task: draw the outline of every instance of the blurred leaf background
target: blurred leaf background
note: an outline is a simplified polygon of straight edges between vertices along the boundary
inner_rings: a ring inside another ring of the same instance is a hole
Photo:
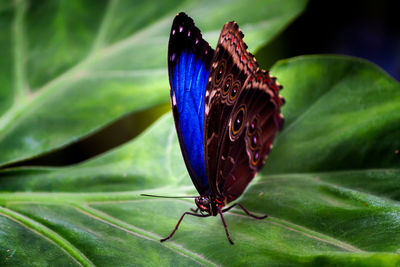
[[[0,264],[46,266],[82,265],[86,266],[147,265],[372,265],[397,266],[400,261],[399,196],[400,104],[400,38],[395,10],[388,1],[355,3],[287,0],[239,1],[39,1],[0,1]],[[286,88],[281,92],[287,101],[283,111],[286,123],[264,168],[240,200],[250,209],[260,214],[269,213],[270,219],[255,222],[236,209],[227,214],[228,227],[236,244],[232,246],[227,242],[219,218],[186,218],[171,242],[159,243],[159,239],[170,232],[181,214],[195,204],[188,200],[143,199],[139,193],[178,195],[195,193],[182,160],[170,111],[166,55],[169,32],[173,18],[180,11],[186,11],[202,31],[204,38],[214,47],[224,22],[236,20],[245,34],[245,40],[263,68],[270,70]],[[334,55],[303,55],[320,53],[342,54],[366,59]]]

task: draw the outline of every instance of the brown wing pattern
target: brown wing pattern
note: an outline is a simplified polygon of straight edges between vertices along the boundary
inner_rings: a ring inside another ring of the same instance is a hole
[[[229,22],[224,27],[221,33],[215,53],[206,90],[205,105],[205,151],[207,175],[211,191],[215,194],[226,197],[227,203],[237,198],[243,191],[251,180],[264,164],[264,158],[269,152],[275,133],[282,127],[283,119],[280,113],[280,107],[284,101],[277,92],[282,88],[267,72],[258,69],[258,65],[253,55],[247,51],[247,46],[243,41],[243,35],[238,26],[235,22]]]
[[[273,140],[278,130],[282,129],[283,123],[283,118],[280,112],[280,108],[283,103],[283,99],[278,94],[278,90],[279,86],[274,81],[266,72],[258,71],[251,77],[241,93],[238,100],[233,109],[227,126],[224,130],[224,138],[220,148],[216,179],[217,191],[224,196],[228,203],[239,197],[258,171],[263,167],[266,157],[269,153],[272,146]]]
[[[227,22],[224,26],[221,32],[215,52],[206,89],[205,102],[205,117],[204,140],[206,169],[211,191],[213,191],[213,185],[215,185],[215,179],[220,145],[223,137],[223,132],[226,127],[230,115],[235,102],[240,92],[251,73],[257,70],[258,66],[251,54],[246,51],[247,47],[243,40],[243,35],[238,26],[235,22]]]

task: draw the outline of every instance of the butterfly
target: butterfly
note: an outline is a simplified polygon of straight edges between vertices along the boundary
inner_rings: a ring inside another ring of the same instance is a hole
[[[264,160],[271,150],[274,137],[282,127],[284,120],[280,110],[285,100],[278,93],[282,88],[269,73],[259,68],[254,56],[248,52],[247,47],[243,40],[244,35],[235,22],[228,22],[223,27],[215,50],[203,39],[200,31],[194,24],[193,20],[182,12],[175,17],[171,29],[168,50],[168,66],[171,100],[174,120],[183,157],[190,177],[199,194],[194,200],[198,209],[183,213],[171,234],[160,241],[166,241],[173,236],[185,215],[204,217],[220,215],[229,242],[232,243],[223,213],[238,205],[248,215],[257,219],[262,219],[268,216],[257,216],[251,213],[240,203],[224,208],[229,203],[237,199],[264,164]]]

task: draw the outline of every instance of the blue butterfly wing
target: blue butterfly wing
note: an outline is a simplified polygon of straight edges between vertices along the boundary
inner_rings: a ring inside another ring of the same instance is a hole
[[[193,20],[184,13],[179,13],[175,18],[171,29],[170,38],[168,49],[168,62],[169,78],[171,90],[171,99],[174,118],[183,157],[190,176],[198,192],[202,195],[209,191],[209,186],[206,171],[204,153],[204,100],[207,82],[209,75],[211,62],[213,58],[214,51],[202,37],[199,29],[194,25]]]

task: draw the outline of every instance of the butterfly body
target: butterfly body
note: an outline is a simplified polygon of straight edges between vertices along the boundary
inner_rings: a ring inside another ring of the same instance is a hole
[[[202,36],[199,30],[185,13],[180,13],[175,17],[171,30],[168,51],[168,66],[171,91],[171,101],[175,124],[184,160],[190,176],[200,196],[194,200],[201,214],[187,212],[183,214],[175,229],[167,239],[171,237],[186,214],[202,217],[221,215],[228,239],[232,243],[222,214],[234,206],[223,209],[227,204],[237,199],[264,164],[264,160],[271,148],[274,137],[277,131],[282,128],[283,120],[280,110],[283,100],[279,95],[281,87],[269,73],[260,69],[253,55],[248,52],[242,33],[235,22],[228,22],[222,29],[216,49],[212,49]],[[239,204],[234,204],[240,206],[250,217],[261,218],[251,214]]]

